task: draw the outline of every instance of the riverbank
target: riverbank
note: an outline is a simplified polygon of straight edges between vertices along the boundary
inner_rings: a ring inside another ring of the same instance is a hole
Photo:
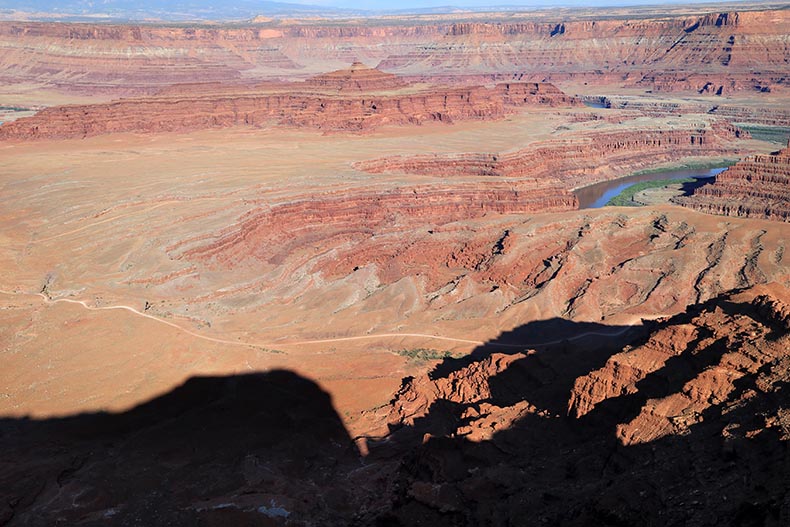
[[[665,188],[669,186],[675,187],[679,190],[684,183],[690,183],[698,180],[692,177],[680,179],[664,179],[637,183],[627,188],[622,192],[607,202],[605,206],[642,206],[647,203],[635,199],[636,195],[645,191]]]
[[[710,163],[695,162],[686,164],[684,168],[675,168],[669,169],[656,167],[638,172],[626,177],[600,183],[578,189],[574,193],[579,201],[579,209],[598,208],[609,205],[641,206],[633,198],[636,193],[651,188],[661,188],[671,184],[682,183],[688,185],[692,185],[699,181],[709,179],[726,169],[731,163],[724,163],[705,167]]]

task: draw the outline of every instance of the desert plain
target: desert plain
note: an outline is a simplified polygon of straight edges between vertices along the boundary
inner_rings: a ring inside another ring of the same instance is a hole
[[[0,464],[0,525],[187,525],[786,525],[790,521],[788,371],[790,356],[790,149],[790,13],[786,4],[737,3],[679,7],[397,16],[358,19],[266,18],[230,23],[160,23],[0,21],[0,408],[4,457]],[[580,191],[642,172],[727,167],[705,184],[654,193],[649,206],[580,208]]]

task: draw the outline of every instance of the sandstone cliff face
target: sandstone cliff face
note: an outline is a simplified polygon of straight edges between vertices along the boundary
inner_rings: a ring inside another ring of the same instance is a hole
[[[716,176],[714,183],[698,188],[691,196],[674,198],[677,203],[707,213],[768,219],[782,221],[790,221],[790,146],[774,154],[750,156]]]
[[[478,218],[488,215],[519,214],[571,210],[578,206],[574,195],[550,183],[536,184],[528,181],[513,183],[492,182],[480,184],[424,185],[381,192],[361,191],[314,197],[308,197],[250,212],[239,224],[231,227],[213,242],[188,251],[183,256],[188,259],[209,260],[221,266],[234,266],[249,259],[273,263],[282,263],[305,247],[319,242],[322,246],[345,246],[350,243],[361,243],[378,234],[407,233],[419,226],[436,226],[460,220]],[[362,258],[349,258],[345,261],[354,261],[364,265]]]
[[[749,135],[721,121],[708,125],[703,123],[693,128],[653,128],[606,132],[576,133],[572,139],[539,143],[519,151],[501,154],[485,154],[427,155],[390,157],[356,163],[357,168],[371,173],[400,172],[447,177],[479,176],[543,178],[557,178],[567,188],[574,188],[629,174],[648,164],[654,165],[695,155],[720,155],[734,152],[731,142],[737,138]]]
[[[690,113],[701,114],[707,114],[723,118],[731,122],[759,123],[774,126],[790,126],[790,109],[779,107],[763,107],[755,105],[745,106],[714,102],[673,101],[643,97],[609,96],[603,98],[603,102],[608,108],[626,110],[636,110],[646,115],[655,116],[681,115]]]
[[[319,75],[309,79],[305,82],[309,87],[325,90],[338,91],[377,91],[397,89],[409,85],[408,81],[401,77],[372,68],[368,68],[360,62],[354,62],[350,68]]]
[[[164,96],[154,98],[124,99],[112,103],[80,106],[64,106],[48,108],[27,119],[20,119],[0,128],[0,139],[47,139],[78,138],[116,132],[179,132],[239,125],[265,126],[273,122],[300,127],[316,128],[329,131],[362,131],[387,124],[400,125],[434,121],[451,122],[459,120],[500,118],[518,107],[532,105],[576,105],[580,103],[552,86],[536,83],[507,83],[493,87],[437,88],[402,95],[372,94],[326,94],[307,91],[302,84],[280,85],[275,92],[257,93],[245,91],[235,93],[226,87],[216,94],[202,92],[198,95]],[[323,89],[327,86],[325,78],[317,81]],[[210,89],[211,85],[202,85],[201,90]]]
[[[81,92],[146,93],[154,86],[212,80],[275,78],[307,71],[316,72],[317,65],[334,67],[360,60],[396,74],[458,76],[500,74],[531,75],[530,79],[614,81],[661,90],[692,90],[723,94],[743,90],[787,89],[786,39],[787,11],[774,11],[713,13],[696,16],[643,19],[555,20],[551,22],[504,21],[487,23],[442,21],[425,23],[375,21],[367,25],[344,25],[284,23],[231,28],[140,26],[9,22],[0,24],[0,78],[5,82],[33,82]]]
[[[435,525],[508,525],[508,518],[518,517],[524,521],[571,525],[618,524],[660,525],[664,524],[703,525],[713,517],[718,525],[740,525],[741,511],[757,500],[779,524],[788,519],[786,480],[790,467],[786,446],[790,438],[790,401],[787,396],[790,335],[787,330],[788,291],[775,283],[722,296],[668,319],[655,322],[628,348],[611,356],[599,370],[593,365],[618,345],[597,352],[584,337],[587,328],[567,328],[565,334],[579,339],[530,351],[496,351],[496,340],[473,358],[443,361],[430,374],[406,379],[389,406],[370,413],[386,425],[377,431],[387,439],[371,439],[369,460],[394,458],[393,452],[400,452],[396,496],[386,519],[395,525],[405,525],[428,516]]]

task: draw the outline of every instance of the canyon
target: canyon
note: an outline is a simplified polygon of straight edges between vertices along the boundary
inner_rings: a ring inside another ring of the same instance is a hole
[[[717,176],[715,182],[698,189],[690,196],[674,198],[678,203],[701,211],[730,216],[740,216],[772,219],[780,221],[790,221],[790,146],[776,152],[748,157]]]
[[[400,172],[448,178],[475,176],[490,176],[500,178],[517,178],[556,179],[569,189],[590,185],[603,180],[624,176],[650,165],[673,162],[685,158],[705,155],[726,157],[737,153],[736,140],[749,134],[725,122],[700,118],[697,122],[642,121],[635,119],[629,122],[630,126],[614,131],[594,130],[577,132],[567,139],[537,143],[525,149],[500,154],[484,153],[390,157],[357,163],[357,168],[371,173]]]
[[[783,4],[745,3],[390,15],[370,18],[260,17],[248,21],[152,22],[0,20],[0,373],[0,525],[467,525],[708,525],[773,527],[790,523],[790,411],[787,398],[790,339],[790,177],[788,63],[790,13]],[[724,171],[662,194],[645,206],[580,209],[579,191],[682,168]]]
[[[630,20],[627,15],[612,18],[600,13],[530,13],[456,20],[449,17],[417,17],[404,21],[377,19],[366,22],[265,20],[255,24],[238,24],[233,27],[199,27],[28,22],[0,22],[0,60],[3,83],[40,83],[57,88],[91,93],[140,94],[176,83],[305,77],[345,67],[355,59],[395,74],[420,76],[521,75],[527,80],[582,80],[592,82],[618,80],[627,84],[664,91],[703,90],[719,93],[787,89],[785,32],[789,14],[784,10],[761,10],[752,6],[737,6],[741,10],[697,14],[641,15]]]
[[[104,104],[59,106],[45,109],[30,117],[16,120],[0,129],[0,140],[58,139],[124,132],[148,133],[189,131],[244,125],[263,127],[272,122],[300,127],[312,127],[327,131],[366,130],[387,124],[420,124],[426,121],[452,122],[457,120],[501,118],[519,107],[529,105],[567,106],[581,104],[549,84],[537,83],[513,83],[499,84],[490,89],[483,87],[425,89],[409,93],[388,95],[369,90],[391,90],[406,86],[403,81],[393,76],[376,75],[369,69],[358,67],[314,78],[302,83],[271,85],[268,93],[253,89],[237,92],[220,86],[217,94],[205,89],[198,93],[186,91],[179,96],[165,96],[138,99],[128,98]],[[330,90],[338,94],[298,93],[305,89]],[[357,95],[344,95],[348,85],[365,93]],[[180,90],[177,85],[170,90]]]

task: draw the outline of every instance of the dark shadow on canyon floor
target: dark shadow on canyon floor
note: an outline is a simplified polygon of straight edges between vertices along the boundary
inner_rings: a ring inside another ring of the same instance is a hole
[[[496,384],[491,386],[494,398],[507,405],[513,404],[518,400],[528,400],[533,404],[553,413],[566,413],[568,396],[576,378],[601,367],[612,354],[618,352],[627,344],[647,333],[650,324],[643,326],[614,326],[591,322],[576,322],[559,318],[552,318],[528,323],[506,332],[478,347],[469,356],[458,359],[449,358],[437,365],[429,374],[432,379],[446,378],[454,372],[484,359],[494,353],[530,353],[527,357],[513,363],[500,375]]]
[[[603,367],[613,354],[645,342],[650,331],[663,326],[689,324],[702,308],[696,307],[667,321],[652,322],[640,329],[552,320],[527,324],[479,347],[469,358],[444,360],[425,378],[404,380],[404,390],[412,383],[444,383],[446,389],[466,391],[460,399],[441,395],[415,421],[393,426],[388,437],[368,440],[369,456],[363,460],[328,397],[314,382],[287,371],[192,379],[171,392],[121,414],[88,414],[50,420],[0,419],[0,525],[302,525],[403,527],[426,526],[696,526],[781,527],[790,520],[790,450],[778,427],[765,428],[770,415],[790,422],[790,361],[769,364],[734,381],[734,389],[691,419],[681,431],[648,442],[624,444],[618,436],[618,425],[632,421],[651,400],[682,392],[688,381],[717,364],[729,348],[713,338],[700,353],[693,342],[636,384],[636,391],[611,395],[577,418],[568,408],[575,381]],[[734,316],[754,316],[745,306],[718,299],[707,304]],[[458,371],[489,367],[498,360],[498,369],[473,381],[468,391]],[[482,437],[468,431],[484,421],[491,432]],[[776,339],[782,330],[769,327],[766,337]],[[475,390],[487,390],[490,396],[475,399]],[[513,344],[534,343],[528,353]],[[711,337],[701,330],[697,340]]]
[[[694,181],[686,182],[682,183],[680,187],[681,192],[682,192],[681,196],[691,196],[698,189],[703,187],[714,183],[716,178],[714,177],[696,178],[695,177]]]
[[[384,456],[391,456],[392,442],[405,445],[391,511],[380,516],[378,527],[487,525],[650,526],[679,525],[778,526],[790,524],[790,450],[780,427],[766,428],[766,416],[786,415],[790,406],[790,381],[775,382],[768,394],[764,376],[771,372],[785,375],[788,364],[770,364],[733,382],[735,388],[722,400],[712,402],[702,413],[687,416],[687,425],[672,434],[642,443],[624,444],[618,436],[618,425],[631,422],[650,400],[683,392],[686,383],[717,364],[729,350],[724,340],[711,339],[701,353],[694,350],[697,342],[710,337],[704,330],[679,354],[637,383],[637,391],[609,397],[578,418],[567,411],[575,380],[603,366],[607,358],[629,344],[643,344],[651,327],[688,324],[702,309],[695,306],[665,322],[651,322],[641,334],[550,320],[569,337],[563,344],[545,347],[512,362],[486,380],[491,398],[471,402],[463,401],[464,388],[458,389],[453,372],[483,364],[492,353],[509,353],[497,344],[514,342],[514,335],[533,335],[529,324],[482,346],[469,359],[445,361],[434,370],[431,381],[449,380],[458,400],[437,399],[425,416],[415,419],[413,425],[393,428],[392,437],[381,445]],[[754,313],[743,306],[718,299],[706,303],[736,317]],[[592,343],[576,336],[592,332],[627,336],[624,340]],[[486,437],[473,439],[475,421],[493,429]],[[781,329],[769,328],[768,339]],[[525,401],[533,410],[524,411]]]
[[[359,455],[328,395],[313,382],[287,370],[264,373],[219,377],[195,377],[168,393],[120,414],[98,413],[51,419],[0,419],[0,447],[3,451],[0,478],[0,524],[25,525],[104,525],[203,525],[208,524],[265,525],[284,520],[295,510],[329,521],[348,516],[349,490],[335,484],[339,466],[359,467]]]

